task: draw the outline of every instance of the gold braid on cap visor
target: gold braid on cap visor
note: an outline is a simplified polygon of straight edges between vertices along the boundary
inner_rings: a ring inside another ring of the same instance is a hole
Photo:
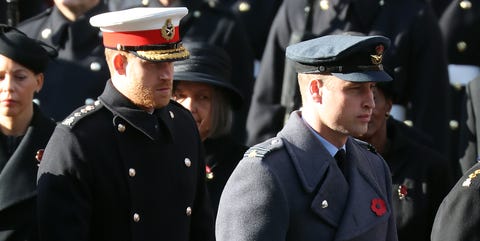
[[[139,51],[135,51],[136,55],[147,60],[156,61],[182,60],[187,59],[190,55],[189,51],[182,46],[178,46],[180,47],[173,49],[157,50]]]

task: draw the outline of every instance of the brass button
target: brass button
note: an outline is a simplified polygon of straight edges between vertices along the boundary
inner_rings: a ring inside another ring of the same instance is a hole
[[[133,221],[135,222],[139,222],[140,220],[140,215],[138,213],[134,213],[133,217]]]
[[[130,168],[128,172],[130,177],[134,177],[136,174],[136,170],[134,168]]]
[[[123,133],[126,129],[125,125],[121,124],[118,124],[117,129],[119,132]]]
[[[323,200],[321,204],[321,208],[323,208],[323,209],[328,207],[328,203],[327,200]]]
[[[251,7],[249,3],[247,2],[241,2],[238,6],[238,10],[241,12],[245,12],[249,11]]]
[[[459,125],[458,121],[454,120],[450,120],[449,125],[451,130],[455,130],[458,129]]]
[[[95,104],[95,100],[91,98],[87,98],[86,100],[85,98],[85,105],[89,105],[90,106]],[[93,109],[93,106],[92,107]]]
[[[90,65],[90,69],[95,72],[97,72],[101,70],[101,64],[98,62],[92,62]]]
[[[190,167],[191,165],[191,160],[189,158],[185,158],[184,161],[186,167]]]
[[[468,47],[466,42],[462,41],[461,41],[457,43],[457,49],[459,52],[463,52],[467,50],[467,46]]]
[[[320,8],[325,11],[329,9],[329,1],[327,0],[320,0],[319,3]]]
[[[471,9],[472,5],[472,3],[471,2],[467,0],[464,0],[459,3],[460,7],[461,8],[465,10]]]
[[[45,39],[49,38],[50,34],[51,36],[52,30],[49,28],[45,28],[47,29],[42,30],[41,35],[43,39]]]
[[[193,16],[196,18],[198,18],[202,15],[201,11],[197,10],[193,12]]]
[[[148,6],[149,4],[149,0],[142,0],[142,5],[144,6]]]
[[[192,208],[191,207],[187,207],[186,210],[186,214],[187,216],[191,216],[192,212]]]
[[[405,120],[403,121],[405,125],[406,124],[408,126],[412,127],[413,125],[413,121],[409,120]]]

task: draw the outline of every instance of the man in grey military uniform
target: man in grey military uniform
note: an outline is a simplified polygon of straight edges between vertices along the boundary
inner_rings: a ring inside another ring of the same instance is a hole
[[[361,135],[365,133],[375,105],[372,92],[376,82],[392,80],[390,76],[382,70],[382,56],[391,41],[383,36],[330,35],[288,46],[285,55],[295,63],[303,106],[301,110],[293,112],[284,128],[275,137],[249,149],[229,179],[221,196],[216,223],[216,237],[217,241],[336,240],[363,240],[374,241],[397,240],[396,228],[391,202],[392,191],[389,167],[369,144],[352,138],[350,135]]]
[[[187,8],[177,8],[138,8],[96,15],[89,20],[92,25],[100,28],[104,34],[105,53],[111,76],[98,100],[75,111],[57,126],[45,150],[38,174],[38,215],[40,240],[49,241],[63,240],[90,241],[99,240],[108,241],[129,240],[214,241],[213,216],[205,184],[205,166],[202,145],[195,122],[189,111],[171,99],[173,80],[173,61],[189,58],[189,53],[182,45],[178,27],[180,19],[187,14]]]

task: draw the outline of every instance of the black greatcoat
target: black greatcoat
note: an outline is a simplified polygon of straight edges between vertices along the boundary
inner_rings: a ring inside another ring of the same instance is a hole
[[[79,109],[66,119],[56,128],[47,147],[39,170],[38,181],[39,228],[41,240],[49,241],[66,240],[98,240],[109,241],[128,240],[137,241],[160,240],[180,241],[195,240],[202,241],[213,240],[213,218],[205,183],[205,167],[200,139],[193,118],[188,110],[173,102],[151,114],[139,109],[115,89],[109,80],[104,92],[95,103]]]
[[[443,201],[440,206],[436,215],[431,234],[431,241],[480,241],[480,235],[479,229],[480,225],[480,163],[478,163],[465,172],[465,173],[458,181]]]
[[[231,136],[228,135],[213,139],[207,139],[203,142],[205,149],[205,162],[211,172],[209,175],[207,172],[207,188],[209,192],[214,213],[216,215],[220,198],[225,185],[228,179],[240,160],[242,159],[244,154],[248,148],[235,141]]]
[[[306,31],[306,38],[331,34],[347,31],[355,31],[370,35],[382,35],[390,38],[392,44],[385,53],[383,59],[383,64],[388,73],[394,78],[393,82],[394,88],[398,95],[396,103],[409,107],[410,117],[414,126],[428,134],[434,141],[435,149],[442,153],[448,154],[448,122],[449,84],[444,49],[438,24],[430,7],[424,1],[410,0],[391,0],[379,1],[385,3],[381,7],[378,0],[365,0],[361,1],[343,0],[330,0],[329,10],[322,10],[319,6],[319,0],[315,0],[312,9],[312,27]],[[248,144],[253,145],[275,135],[281,128],[284,122],[284,108],[280,105],[285,59],[285,48],[289,45],[290,35],[294,32],[304,31],[305,25],[305,11],[308,0],[286,0],[280,8],[272,26],[262,60],[260,71],[255,84],[250,111],[247,120]]]
[[[0,241],[29,241],[38,240],[37,234],[36,207],[37,190],[36,179],[38,167],[38,162],[36,158],[37,151],[44,149],[55,127],[55,122],[42,114],[37,106],[34,104],[34,115],[25,135],[12,155],[9,158],[5,143],[1,143],[0,148],[0,163],[6,163],[2,170],[0,167]]]
[[[103,12],[107,11],[106,6],[101,3],[74,22],[71,22],[65,18],[56,6],[46,10],[45,12],[23,22],[18,27],[30,37],[36,39],[46,42],[57,49],[59,54],[57,58],[51,61],[44,73],[46,80],[41,92],[34,97],[39,100],[40,105],[45,114],[53,118],[57,121],[61,121],[73,111],[87,102],[93,102],[102,92],[106,82],[109,77],[109,71],[105,59],[103,43],[99,28],[91,26],[89,22],[90,17]]]

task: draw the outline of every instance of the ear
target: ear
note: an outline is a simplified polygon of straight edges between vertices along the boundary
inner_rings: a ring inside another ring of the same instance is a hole
[[[120,75],[125,75],[126,71],[126,67],[128,62],[128,60],[127,56],[124,55],[119,52],[117,53],[115,53],[112,59],[115,72]]]
[[[36,79],[37,85],[35,92],[38,93],[39,93],[43,86],[44,82],[44,74],[42,73],[40,73],[36,75]]]
[[[386,111],[390,112],[392,108],[393,104],[393,101],[389,98],[386,99],[386,105],[385,103],[386,109]]]
[[[313,79],[309,81],[308,86],[308,90],[312,100],[315,102],[321,102],[322,96],[322,94],[321,90],[323,86],[323,81],[319,79]]]

